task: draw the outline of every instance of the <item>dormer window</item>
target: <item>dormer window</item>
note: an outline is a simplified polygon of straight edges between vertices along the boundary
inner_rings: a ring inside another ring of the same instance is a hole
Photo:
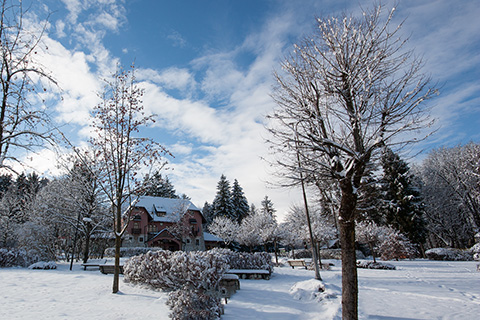
[[[153,211],[157,217],[161,217],[166,215],[166,211],[164,210],[157,210],[156,206],[154,204],[153,206]]]

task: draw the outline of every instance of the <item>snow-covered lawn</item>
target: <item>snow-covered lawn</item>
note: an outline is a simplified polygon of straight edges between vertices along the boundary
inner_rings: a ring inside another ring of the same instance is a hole
[[[17,268],[0,269],[0,319],[149,319],[168,319],[169,310],[165,305],[167,294],[121,283],[121,294],[111,295],[112,275],[105,275],[93,270],[84,271],[80,265],[75,265],[73,271],[69,271],[67,264],[59,264],[58,270],[33,270]],[[451,262],[417,260],[413,261],[388,262],[396,266],[397,270],[375,270],[359,269],[359,312],[362,319],[478,319],[480,312],[480,272],[475,271],[477,262]],[[340,262],[331,260],[335,265],[331,270],[321,272],[326,288],[325,293],[312,295],[313,272],[299,268],[293,269],[287,266],[276,268],[270,280],[241,280],[241,289],[227,302],[223,319],[340,319],[341,291]]]

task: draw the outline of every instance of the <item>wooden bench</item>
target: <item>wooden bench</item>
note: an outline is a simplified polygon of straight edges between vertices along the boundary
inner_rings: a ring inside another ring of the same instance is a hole
[[[287,260],[288,264],[292,267],[293,270],[295,266],[299,267],[305,267],[303,268],[307,269],[307,265],[305,261],[306,260],[300,259],[296,259],[298,260]]]
[[[114,274],[115,268],[115,264],[100,264],[99,267],[101,273],[106,274]],[[123,274],[123,265],[120,265],[120,274]]]
[[[234,274],[238,276],[239,278],[244,279],[262,279],[269,280],[271,275],[270,271],[262,269],[231,269],[225,274]]]
[[[106,260],[102,262],[97,261],[95,262],[91,262],[83,263],[80,265],[84,267],[84,270],[87,270],[87,268],[92,267],[96,267],[98,269],[101,264],[104,264],[108,261]]]

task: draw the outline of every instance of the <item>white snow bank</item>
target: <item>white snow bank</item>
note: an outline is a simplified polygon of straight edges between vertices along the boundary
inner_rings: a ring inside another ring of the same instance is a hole
[[[336,292],[330,288],[326,287],[322,281],[311,279],[295,283],[290,289],[290,293],[294,299],[299,300],[313,300],[318,302],[327,299],[332,299],[336,297],[342,293]]]
[[[29,266],[28,268],[31,269],[42,269],[46,270],[51,269],[56,269],[57,267],[56,263],[53,261],[46,262],[44,261],[40,261]]]

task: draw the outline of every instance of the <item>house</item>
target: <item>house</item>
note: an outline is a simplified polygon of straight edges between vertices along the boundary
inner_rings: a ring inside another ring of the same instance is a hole
[[[141,196],[127,211],[124,217],[124,221],[128,223],[125,236],[122,245],[124,247],[138,247],[142,246],[151,247],[160,247],[166,250],[175,251],[179,250],[190,251],[198,250],[202,251],[207,249],[205,239],[209,248],[219,245],[222,240],[205,232],[203,227],[206,221],[201,212],[193,203],[185,199],[176,199],[146,196]]]

